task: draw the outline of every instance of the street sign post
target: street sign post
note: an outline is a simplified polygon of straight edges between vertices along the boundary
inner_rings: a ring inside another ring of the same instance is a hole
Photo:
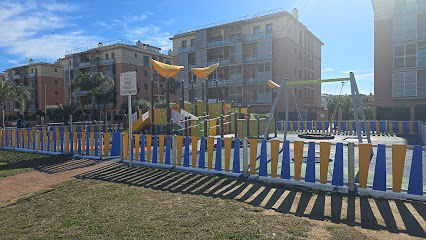
[[[132,116],[131,100],[131,96],[137,94],[137,83],[136,78],[137,74],[136,71],[132,71],[134,72],[129,72],[121,73],[120,76],[120,95],[123,96],[128,96],[128,114],[129,126],[128,130],[129,140],[129,163],[131,167],[132,165],[132,123],[131,114]]]

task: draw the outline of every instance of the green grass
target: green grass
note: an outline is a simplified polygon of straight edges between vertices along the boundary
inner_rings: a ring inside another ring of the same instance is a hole
[[[35,169],[52,165],[70,160],[70,158],[63,156],[54,156],[20,152],[9,150],[0,150],[0,178],[19,174],[25,172],[33,171]]]

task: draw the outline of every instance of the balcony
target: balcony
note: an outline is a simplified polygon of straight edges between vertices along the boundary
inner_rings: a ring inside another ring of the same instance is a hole
[[[244,101],[245,104],[267,104],[272,103],[272,97],[271,93],[258,93],[256,98],[248,99],[250,98],[245,98]]]
[[[33,83],[31,83],[25,86],[27,87],[25,88],[30,89],[34,89],[38,86],[37,85]]]
[[[228,39],[223,39],[225,40],[221,40],[208,42],[207,46],[210,47],[214,47],[222,45],[225,45],[230,43],[230,40]]]
[[[31,78],[29,77],[34,77],[38,74],[34,73],[30,73],[25,75],[27,76],[25,77]]]
[[[231,84],[230,83],[230,80],[228,79],[218,79],[217,82],[218,82],[218,86],[222,86]],[[209,80],[208,82],[208,86],[211,87],[215,87],[216,85],[216,80]]]
[[[90,66],[90,62],[82,62],[84,63],[80,63],[79,66],[80,67],[85,67]]]
[[[18,74],[17,75],[13,75],[13,79],[17,79],[22,78],[22,76]]]
[[[195,46],[187,46],[189,47],[181,48],[178,49],[178,53],[183,53],[195,51]]]
[[[9,81],[9,77],[7,77],[6,76],[5,81]]]
[[[192,64],[191,63],[188,67],[190,68],[188,69],[195,68],[196,67],[196,63]]]
[[[244,63],[259,62],[257,61],[271,60],[272,58],[272,56],[252,56],[250,57],[244,58],[243,61]]]
[[[215,60],[210,60],[208,61],[208,65],[213,65],[211,64],[219,63],[219,66],[226,65],[230,64],[230,59],[220,59],[222,60],[217,59]]]
[[[67,65],[69,66],[65,66],[65,70],[72,70],[73,68],[73,66]]]
[[[114,59],[112,58],[110,59],[100,60],[98,61],[98,65],[102,65],[107,64],[114,63]]]
[[[274,35],[273,32],[266,32],[264,33],[259,33],[251,35],[243,36],[243,42],[249,42],[256,41],[269,38],[273,38]]]
[[[245,78],[244,81],[245,84],[249,84],[258,83],[265,84],[267,80],[273,79],[272,78],[272,73],[271,71],[268,71],[264,72],[258,72],[258,75],[254,77],[249,78]]]

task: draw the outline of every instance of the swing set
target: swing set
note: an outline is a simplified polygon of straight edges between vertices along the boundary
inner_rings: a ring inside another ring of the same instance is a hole
[[[285,125],[284,141],[288,140],[287,139],[288,125],[288,88],[294,85],[311,84],[315,83],[338,82],[342,83],[342,90],[345,83],[350,82],[351,90],[352,103],[354,115],[354,118],[357,129],[361,129],[360,125],[359,116],[357,109],[359,108],[361,113],[361,117],[364,125],[366,123],[366,119],[364,110],[362,102],[359,93],[354,74],[353,72],[349,72],[349,78],[341,78],[329,79],[313,80],[290,82],[285,78],[282,81],[280,85],[270,80],[267,81],[268,86],[274,89],[278,89],[277,93],[270,111],[267,123],[265,129],[264,139],[268,139],[268,133],[271,120],[273,117],[274,113],[278,100],[283,88],[284,88],[285,104]],[[334,138],[334,136],[322,134],[300,134],[299,137],[313,139],[330,139]],[[292,91],[298,114],[299,120],[302,120],[300,112],[293,92]],[[369,130],[364,126],[366,130],[367,139],[368,143],[371,143],[370,134]],[[357,131],[357,135],[359,143],[362,143],[362,138],[361,131]],[[337,109],[338,103],[332,115],[332,120],[334,119]]]

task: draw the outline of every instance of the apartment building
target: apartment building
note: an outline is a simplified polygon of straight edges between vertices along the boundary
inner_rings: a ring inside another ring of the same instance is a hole
[[[121,105],[127,102],[127,97],[123,97],[119,95],[120,83],[120,74],[126,72],[137,71],[138,94],[132,98],[137,99],[145,99],[151,101],[151,79],[154,79],[154,97],[156,101],[164,99],[163,91],[165,84],[161,81],[161,77],[152,68],[150,60],[153,59],[169,64],[172,62],[172,57],[168,55],[159,48],[138,42],[134,42],[125,40],[116,40],[114,41],[100,43],[94,46],[90,46],[73,50],[66,51],[64,60],[63,60],[65,68],[64,72],[65,84],[65,88],[67,99],[67,103],[73,102],[74,105],[81,106],[84,93],[76,91],[72,95],[71,100],[69,96],[68,90],[74,80],[78,77],[80,73],[87,72],[93,73],[100,72],[114,79],[117,93],[116,106],[115,108],[108,107],[108,116],[121,115]],[[84,108],[88,113],[93,107],[88,103]],[[96,104],[95,109],[106,109],[100,104]]]
[[[29,91],[31,95],[31,99],[27,103],[25,109],[25,116],[33,116],[39,110],[44,112],[47,105],[56,105],[65,103],[64,90],[64,72],[61,60],[53,61],[42,59],[35,60],[31,59],[27,63],[15,64],[8,67],[5,72],[5,81],[11,81],[24,85]],[[16,101],[6,101],[6,111],[9,116],[15,116],[20,115],[20,107]]]
[[[204,94],[207,94],[207,102],[214,103],[218,99],[235,105],[250,106],[250,111],[261,113],[269,112],[275,93],[267,86],[266,81],[270,79],[280,84],[284,77],[291,81],[298,81],[316,79],[321,79],[321,47],[323,43],[304,25],[298,21],[298,12],[295,8],[291,14],[281,9],[246,16],[228,21],[202,26],[180,31],[170,39],[173,41],[173,52],[175,64],[185,66],[184,70],[180,73],[177,78],[184,81],[184,97],[185,101],[201,100]],[[310,84],[308,85],[299,85],[289,89],[289,107],[290,117],[296,117],[298,110],[306,120],[307,115],[316,116],[316,108],[321,105],[321,84]],[[219,63],[219,68],[208,77],[208,89],[206,93],[202,87],[205,79],[198,79],[191,73],[190,68],[195,67],[205,67],[215,63]],[[285,104],[278,104],[277,108],[278,118],[284,118]],[[284,94],[281,95],[280,103],[284,102]]]
[[[374,102],[375,109],[374,113],[376,114],[377,107],[385,106],[395,106],[410,107],[411,119],[415,120],[415,106],[426,105],[426,0],[372,0],[372,4],[374,11],[374,80],[375,99]]]
[[[4,73],[0,73],[0,82],[5,81],[5,74]]]

